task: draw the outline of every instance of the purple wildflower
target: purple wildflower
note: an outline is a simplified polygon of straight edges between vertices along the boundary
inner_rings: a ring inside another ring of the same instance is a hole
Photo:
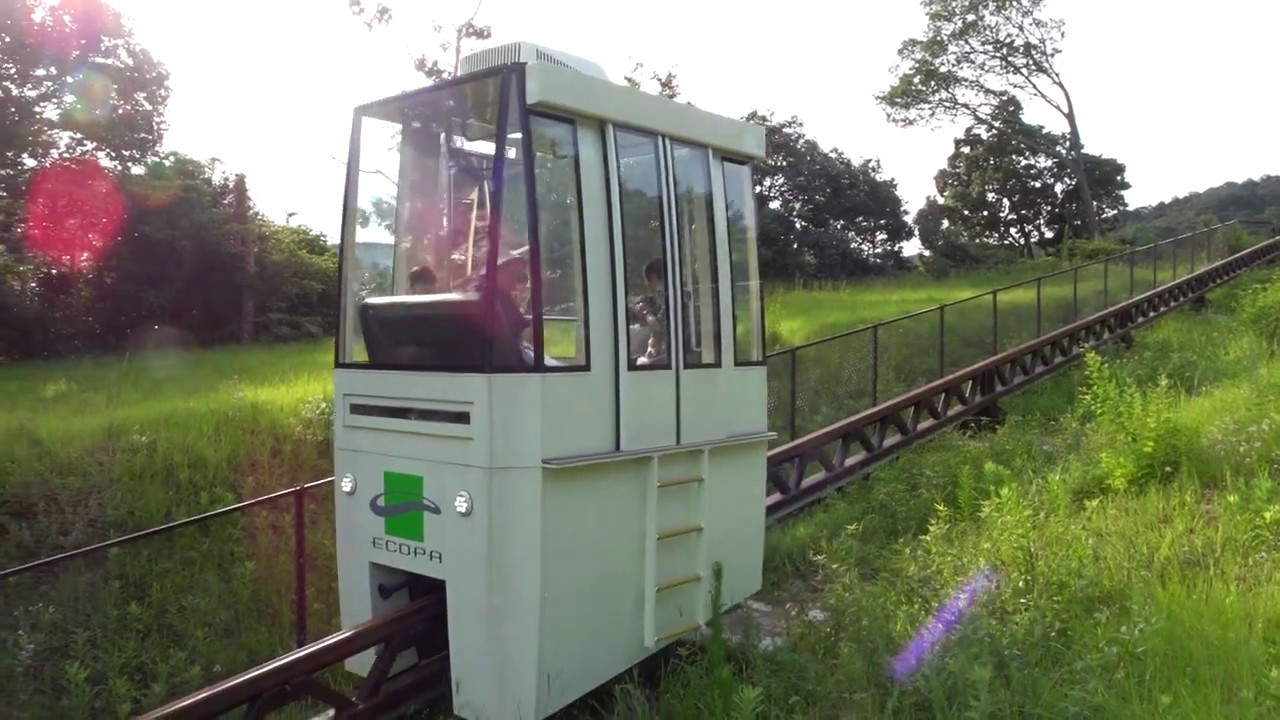
[[[934,615],[928,623],[920,629],[912,640],[891,662],[892,674],[897,681],[904,682],[919,669],[922,664],[931,657],[937,645],[956,630],[963,618],[981,595],[995,585],[998,576],[989,568],[985,568],[966,582]]]

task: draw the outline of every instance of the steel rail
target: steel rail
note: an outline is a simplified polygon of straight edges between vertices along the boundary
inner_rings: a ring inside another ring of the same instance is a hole
[[[416,664],[390,677],[390,669],[401,652],[414,646],[444,616],[446,596],[438,592],[293,651],[140,716],[140,720],[156,720],[160,718],[210,718],[248,704],[247,718],[257,718],[297,700],[312,698],[332,707],[339,718],[375,717],[423,696],[425,690],[447,690],[448,652],[444,651],[425,658],[419,657]],[[353,699],[336,691],[314,676],[322,671],[379,644],[383,645],[370,672]]]
[[[766,474],[767,494],[765,511],[767,522],[774,523],[819,500],[912,445],[965,418],[991,408],[995,402],[1063,368],[1081,357],[1085,349],[1122,337],[1231,280],[1248,269],[1280,258],[1280,236],[1146,293],[941,378],[898,397],[778,447],[768,453]],[[816,463],[818,471],[806,476],[806,471]]]

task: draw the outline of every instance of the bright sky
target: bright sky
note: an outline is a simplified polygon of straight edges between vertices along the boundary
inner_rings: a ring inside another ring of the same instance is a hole
[[[409,61],[414,51],[433,46],[430,11],[447,27],[472,13],[476,1],[390,2],[397,14],[391,26],[369,31],[348,12],[346,0],[108,0],[132,21],[138,39],[170,69],[172,93],[165,146],[201,159],[220,157],[227,172],[245,172],[252,197],[269,216],[282,222],[286,213],[337,240],[344,169],[333,157],[345,157],[352,106],[425,84]],[[656,70],[675,69],[687,99],[708,110],[737,117],[754,108],[799,116],[822,145],[839,147],[853,158],[878,157],[913,214],[933,188],[933,176],[944,164],[959,128],[904,130],[890,126],[872,96],[889,85],[898,44],[923,29],[923,14],[915,0],[839,3],[828,0],[788,0],[779,12],[727,0],[650,0],[629,13],[595,0],[485,0],[478,21],[494,25],[493,44],[524,39],[595,60],[618,82],[634,57]],[[1050,0],[1050,12],[1066,20],[1068,34],[1060,69],[1073,93],[1087,149],[1127,163],[1131,207],[1144,206],[1224,182],[1280,173],[1280,145],[1274,130],[1280,102],[1274,82],[1276,28],[1280,27],[1280,2],[1229,0],[1178,10],[1158,0]],[[1032,118],[1058,130],[1061,122],[1036,108]]]

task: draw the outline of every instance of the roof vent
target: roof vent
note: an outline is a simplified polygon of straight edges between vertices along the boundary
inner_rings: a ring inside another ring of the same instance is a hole
[[[513,63],[545,63],[580,72],[586,75],[606,80],[609,79],[603,68],[598,64],[574,55],[528,42],[518,41],[479,50],[462,57],[459,67],[459,74],[464,75],[490,68]]]

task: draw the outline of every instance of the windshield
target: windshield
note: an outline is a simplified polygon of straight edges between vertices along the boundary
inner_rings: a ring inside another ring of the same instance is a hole
[[[344,237],[343,339],[338,362],[479,371],[495,333],[484,291],[501,286],[516,308],[527,299],[528,271],[522,266],[528,247],[519,111],[514,84],[497,75],[452,84],[375,104],[359,114],[357,147],[353,147],[351,162],[359,163],[356,177],[348,183],[348,222]],[[452,348],[424,346],[421,336],[432,334],[425,324],[444,334],[453,333]],[[507,312],[511,334],[529,323],[524,314]],[[506,185],[506,207],[494,214]],[[509,102],[500,102],[506,86]]]

